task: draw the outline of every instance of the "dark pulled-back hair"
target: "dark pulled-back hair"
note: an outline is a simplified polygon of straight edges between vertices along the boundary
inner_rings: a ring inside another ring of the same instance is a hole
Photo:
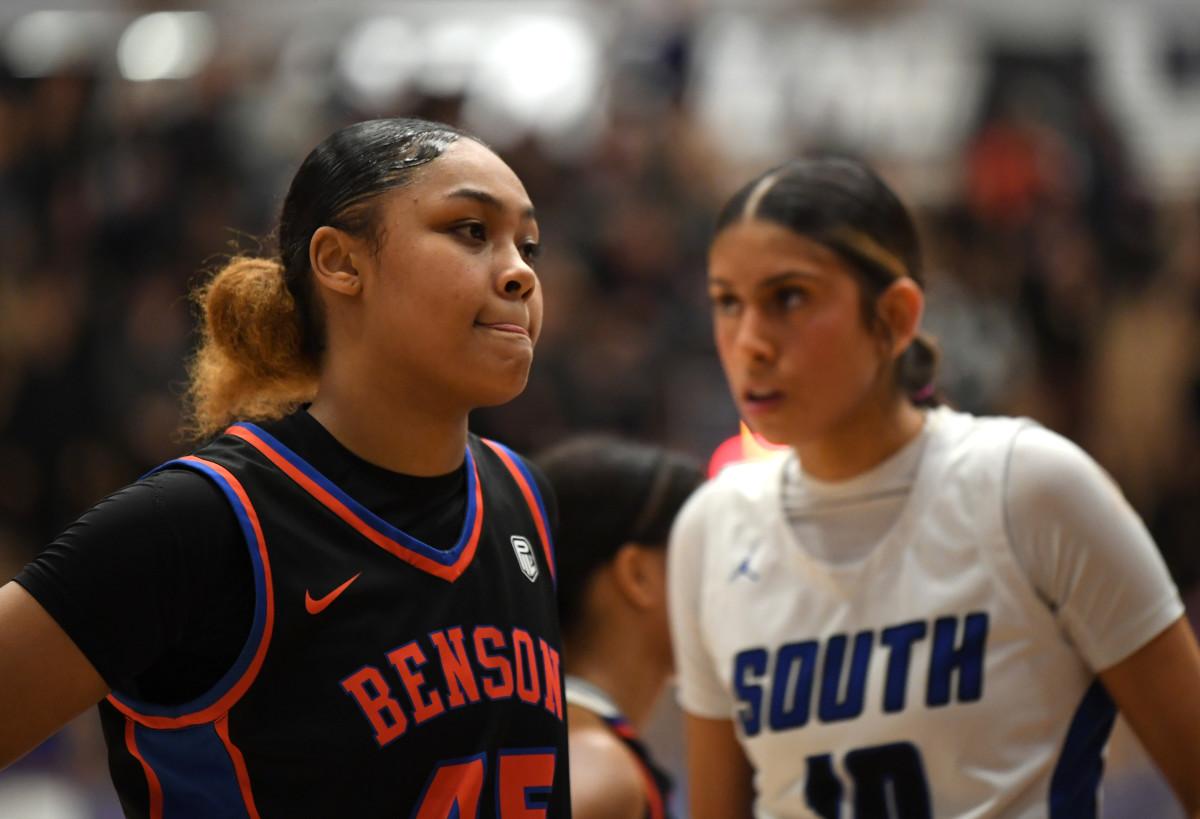
[[[305,336],[309,354],[319,354],[323,340],[317,307],[312,303],[313,285],[309,273],[309,244],[316,229],[328,225],[357,237],[374,241],[378,239],[379,195],[410,182],[416,169],[441,156],[450,145],[467,134],[446,124],[414,118],[391,118],[358,122],[333,133],[309,153],[295,174],[283,204],[278,228],[279,246],[285,281],[306,323]]]
[[[565,632],[579,625],[582,615],[582,605],[587,585],[594,573],[614,558],[623,545],[632,543],[648,547],[665,547],[672,524],[683,503],[706,478],[702,464],[688,455],[655,445],[633,442],[609,435],[591,434],[574,437],[543,451],[535,460],[553,487],[558,503],[558,527],[555,541],[560,621]]]
[[[197,439],[207,438],[235,420],[271,420],[291,411],[315,395],[325,343],[323,312],[316,297],[309,257],[312,236],[321,226],[335,227],[377,246],[380,239],[380,195],[411,182],[420,168],[441,156],[452,143],[468,134],[445,124],[412,118],[395,118],[357,122],[334,133],[313,149],[298,168],[283,203],[278,229],[279,254],[272,259],[238,254],[192,291],[192,300],[198,307],[201,336],[198,348],[189,362],[186,434]]]
[[[742,219],[757,219],[776,223],[832,249],[847,262],[860,283],[864,319],[870,327],[879,327],[876,300],[898,278],[909,277],[924,289],[925,283],[918,230],[908,209],[892,189],[867,165],[855,159],[832,156],[818,156],[794,160],[770,169],[741,188],[727,202],[717,217],[716,233]],[[940,402],[932,386],[938,360],[937,343],[922,332],[897,361],[896,368],[897,383],[916,405],[933,406]]]

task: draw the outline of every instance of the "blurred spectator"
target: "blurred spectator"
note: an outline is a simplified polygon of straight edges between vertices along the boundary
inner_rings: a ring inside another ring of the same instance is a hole
[[[318,73],[330,67],[306,53],[308,75],[287,75],[266,46],[252,56],[224,53],[192,79],[136,83],[120,80],[105,64],[82,64],[36,80],[0,73],[0,569],[6,579],[87,505],[189,446],[176,435],[183,364],[194,339],[186,284],[235,247],[267,243],[284,182],[317,138],[344,120],[403,113],[457,121],[463,100],[437,90],[410,89],[379,110],[359,109]],[[931,273],[927,324],[943,345],[942,388],[951,401],[973,412],[1026,413],[1077,441],[1113,473],[1152,528],[1183,590],[1200,583],[1200,199],[1164,201],[1137,180],[1121,135],[1089,82],[1088,57],[1073,49],[1032,53],[998,49],[989,60],[987,92],[959,154],[924,172],[946,175],[944,199],[918,203]],[[575,432],[606,430],[707,456],[739,427],[711,346],[704,272],[707,231],[728,180],[745,176],[701,128],[688,88],[691,28],[705,3],[664,3],[650,25],[631,11],[620,18],[629,33],[613,56],[602,124],[574,154],[532,135],[501,149],[536,203],[546,252],[538,267],[546,294],[546,325],[527,391],[511,404],[475,414],[476,431],[532,452]],[[76,767],[66,739],[27,764],[32,768]],[[884,15],[893,3],[833,4]],[[76,778],[90,788],[96,760]]]

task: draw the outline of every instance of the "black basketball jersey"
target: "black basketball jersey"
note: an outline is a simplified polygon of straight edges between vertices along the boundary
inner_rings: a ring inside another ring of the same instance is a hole
[[[643,783],[647,806],[646,819],[671,819],[668,809],[673,783],[669,774],[655,762],[642,738],[623,715],[608,716],[600,715],[610,728],[626,745],[636,757]]]
[[[257,604],[249,638],[233,668],[207,694],[180,706],[149,705],[114,693],[102,706],[113,780],[127,813],[154,817],[409,817],[413,819],[569,817],[568,766],[552,548],[538,487],[521,460],[503,446],[471,435],[466,454],[467,511],[459,540],[449,551],[432,548],[379,519],[263,430],[248,423],[232,427],[214,442],[164,467],[197,469],[222,487],[238,517],[253,559]]]
[[[625,745],[633,755],[642,782],[646,805],[645,819],[672,819],[669,809],[674,783],[669,773],[656,762],[642,738],[617,705],[607,693],[582,678],[568,675],[565,679],[565,696],[567,702],[586,709],[597,715],[606,725]]]

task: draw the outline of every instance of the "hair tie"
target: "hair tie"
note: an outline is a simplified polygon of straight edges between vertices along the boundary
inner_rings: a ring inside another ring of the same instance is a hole
[[[921,402],[933,397],[937,389],[932,381],[920,389],[910,394],[910,399],[914,402]]]

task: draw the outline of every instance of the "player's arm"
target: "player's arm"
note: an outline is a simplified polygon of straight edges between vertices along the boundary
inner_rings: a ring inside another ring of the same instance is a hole
[[[0,727],[0,769],[14,762],[106,696],[110,689],[100,675],[57,623],[27,591],[14,581],[0,587]]]
[[[235,515],[215,484],[197,473],[170,469],[123,488],[97,503],[49,544],[8,584],[0,588],[0,766],[9,764],[103,698],[119,681],[132,680],[192,628],[196,612],[230,612],[237,599],[221,596],[222,590],[239,588],[241,560],[249,561],[245,547],[239,544]]]
[[[569,737],[569,751],[572,813],[575,819],[643,819],[646,813],[646,798],[642,781],[631,753],[608,730],[602,729],[571,730]],[[568,719],[577,715],[569,712]]]
[[[1200,648],[1183,614],[1183,604],[1152,538],[1113,480],[1077,446],[1037,427],[1019,434],[1009,475],[1009,525],[1017,553],[1037,591],[1050,603],[1062,627],[1107,689],[1120,710],[1191,816],[1200,816]]]
[[[686,742],[686,760],[688,775],[688,802],[692,819],[736,819],[752,817],[754,795],[753,786],[753,771],[738,740],[731,720],[707,718],[684,712],[684,723]]]
[[[1187,619],[1180,618],[1157,637],[1125,659],[1100,673],[1100,678],[1122,714],[1181,802],[1189,817],[1200,817],[1200,648]]]
[[[733,707],[709,650],[702,626],[702,587],[704,583],[706,536],[711,529],[706,514],[708,484],[696,491],[681,510],[672,529],[668,546],[668,604],[676,668],[678,696],[684,719],[688,802],[692,819],[737,819],[751,816],[754,801],[753,772],[736,734],[732,719]]]

